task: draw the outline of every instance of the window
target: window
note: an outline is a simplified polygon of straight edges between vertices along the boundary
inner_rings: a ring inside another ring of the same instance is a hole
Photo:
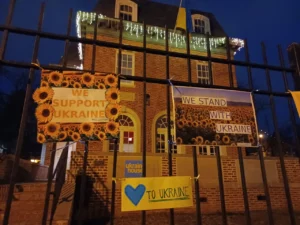
[[[120,5],[119,16],[119,18],[124,20],[131,21],[132,21],[132,7],[131,7],[127,5]]]
[[[121,63],[121,74],[125,75],[129,75],[134,76],[134,62],[135,60],[134,55],[135,57],[134,53],[128,52],[122,52]],[[117,51],[116,58],[116,73],[118,73],[118,60],[119,56]],[[133,84],[133,81],[125,80],[124,79],[120,82],[122,82],[122,84]]]
[[[115,9],[115,17],[118,18],[129,21],[132,21],[137,22],[137,4],[134,2],[130,0],[116,0]]]
[[[193,16],[192,14],[192,18],[193,28],[194,32],[202,34],[206,34],[207,33],[211,34],[210,27],[210,22],[208,18],[202,15],[198,14],[194,14]]]
[[[166,115],[164,115],[159,118],[156,123],[156,153],[164,153],[168,151],[168,124]],[[174,128],[173,121],[171,121],[171,137],[173,142],[175,142],[174,139]],[[178,145],[174,144],[172,146],[172,151],[173,153],[177,153],[177,146]]]
[[[205,85],[209,85],[210,83],[209,69],[207,63],[205,62],[200,62],[202,63],[197,63],[196,65],[197,77],[198,83]]]
[[[118,151],[125,152],[135,152],[134,143],[135,145],[135,139],[134,124],[131,118],[125,115],[120,115],[118,118],[118,119],[120,126],[120,135],[119,142],[117,147]],[[114,144],[114,140],[109,140],[109,151],[114,151],[115,146]]]
[[[198,149],[199,155],[215,155],[215,147],[213,146],[198,146]]]

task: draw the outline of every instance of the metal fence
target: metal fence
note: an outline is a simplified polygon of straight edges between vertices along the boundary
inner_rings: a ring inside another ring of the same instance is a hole
[[[209,42],[207,40],[207,56],[202,56],[192,55],[190,48],[189,35],[186,33],[187,47],[187,53],[169,52],[169,45],[168,30],[166,27],[165,50],[160,50],[147,48],[146,43],[146,35],[143,36],[143,47],[132,46],[123,44],[122,28],[123,22],[121,21],[117,24],[120,31],[119,43],[108,42],[97,40],[97,27],[95,25],[94,39],[80,38],[71,36],[72,10],[70,12],[68,24],[65,35],[49,33],[42,31],[45,4],[42,4],[37,29],[33,30],[14,27],[11,24],[13,16],[16,0],[11,0],[8,15],[5,24],[0,24],[0,31],[3,31],[0,52],[0,66],[4,66],[30,69],[26,90],[26,94],[16,148],[14,165],[12,171],[6,207],[3,225],[8,224],[16,178],[27,118],[28,106],[32,91],[32,85],[34,78],[34,72],[38,69],[36,65],[38,52],[41,38],[64,41],[65,47],[62,66],[44,65],[40,66],[45,69],[62,71],[67,70],[72,71],[77,69],[67,67],[67,59],[70,43],[72,42],[92,45],[93,47],[91,70],[83,70],[86,72],[95,73],[96,47],[102,46],[119,49],[118,58],[118,72],[121,73],[121,55],[122,50],[129,50],[143,53],[143,76],[132,76],[122,75],[122,77],[132,81],[143,82],[144,97],[143,120],[145,123],[146,117],[147,83],[152,83],[165,85],[165,95],[168,100],[170,97],[170,64],[169,57],[176,57],[187,59],[188,74],[188,82],[172,80],[173,85],[213,88],[218,88],[251,92],[257,95],[263,95],[268,97],[275,130],[276,139],[282,174],[285,193],[291,225],[296,225],[295,217],[288,179],[285,164],[281,138],[278,125],[278,119],[275,110],[275,102],[274,97],[285,97],[288,101],[289,112],[294,134],[296,138],[296,143],[297,155],[300,156],[300,144],[298,138],[292,99],[288,92],[287,73],[294,73],[300,75],[300,72],[289,68],[286,68],[283,55],[282,48],[278,45],[278,54],[280,61],[280,66],[269,66],[265,46],[262,42],[262,53],[264,64],[259,64],[250,62],[247,41],[245,41],[245,53],[246,61],[239,61],[231,59],[229,43],[229,37],[226,38],[226,47],[227,59],[214,58],[211,53]],[[203,85],[196,83],[192,83],[191,66],[191,60],[200,60],[208,62],[210,76],[212,73],[212,63],[220,63],[228,66],[230,86]],[[10,33],[21,34],[27,36],[35,37],[35,42],[33,52],[32,63],[19,62],[5,59],[5,53],[9,35]],[[166,77],[160,79],[147,77],[146,65],[147,53],[163,56],[166,58]],[[238,148],[238,154],[245,211],[246,224],[250,225],[251,221],[242,152],[242,148]],[[222,219],[223,225],[227,224],[226,208],[220,152],[216,147],[216,156],[221,205]],[[274,224],[263,154],[260,147],[258,151],[267,206],[269,224]],[[242,88],[234,87],[232,66],[241,66],[247,68],[248,76],[249,88]],[[268,90],[254,90],[252,80],[252,68],[264,69],[267,80]],[[285,92],[273,92],[271,83],[270,71],[278,71],[282,73],[285,88]],[[84,190],[86,187],[86,171],[88,152],[88,148],[86,143],[82,172],[81,187],[81,192],[79,204],[79,209],[82,209],[84,202]],[[199,181],[195,179],[194,182],[195,187],[196,209],[196,224],[201,224],[200,194]],[[168,154],[169,176],[172,176],[172,152],[171,129],[169,125],[168,130],[169,141]],[[112,181],[111,212],[111,217],[110,224],[114,225],[115,198],[116,183]],[[49,171],[49,182],[47,191],[45,208],[48,209],[48,205],[52,176],[54,157],[52,153]],[[118,140],[116,138],[115,143],[116,148],[113,154],[113,172],[112,177],[116,177],[116,170],[118,154],[117,147]],[[146,139],[143,138],[143,176],[146,177]],[[198,176],[197,155],[195,148],[193,154],[194,177]],[[168,124],[171,124],[171,106],[169,101],[166,103]],[[174,210],[170,208],[170,224],[174,225]],[[146,212],[142,211],[142,224],[146,224]],[[46,224],[47,214],[48,210],[45,210],[42,224]],[[145,138],[146,135],[146,128],[144,125],[142,133]],[[82,224],[82,217],[79,217],[78,224]],[[146,25],[145,23],[143,31],[146,32]],[[209,34],[205,36],[209,41]],[[97,25],[97,17],[95,24]]]

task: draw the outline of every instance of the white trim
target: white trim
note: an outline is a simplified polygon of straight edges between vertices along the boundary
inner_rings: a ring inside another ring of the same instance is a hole
[[[131,55],[132,57],[132,76],[135,76],[135,52],[128,51],[122,50],[122,54]],[[121,82],[121,87],[135,87],[134,82],[135,81],[124,82],[122,79]],[[115,61],[115,72],[117,75],[118,71],[118,62],[119,54],[118,56],[119,50],[116,50]],[[122,68],[122,65],[121,66]]]
[[[207,17],[200,14],[194,14],[191,16],[192,18],[193,31],[195,32],[195,20],[198,19],[203,20],[205,24],[205,35],[208,32],[211,36],[210,22],[208,17],[207,19]]]
[[[199,83],[198,69],[198,65],[202,65],[207,66],[208,70],[208,83],[210,86],[211,82],[210,84],[210,79],[209,75],[210,77],[209,73],[208,62],[202,61],[196,61],[196,73],[197,83]]]
[[[132,20],[133,22],[137,22],[138,15],[137,14],[138,10],[136,9],[138,9],[138,5],[135,3],[129,0],[116,0],[115,5],[115,18],[119,18],[120,6],[123,5],[127,5],[131,7],[132,7]]]

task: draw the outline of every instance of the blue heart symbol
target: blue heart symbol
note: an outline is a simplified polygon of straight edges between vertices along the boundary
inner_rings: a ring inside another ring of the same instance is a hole
[[[131,185],[127,185],[125,188],[125,193],[129,200],[130,200],[136,207],[142,198],[146,190],[146,187],[144,185],[140,184],[134,189]]]

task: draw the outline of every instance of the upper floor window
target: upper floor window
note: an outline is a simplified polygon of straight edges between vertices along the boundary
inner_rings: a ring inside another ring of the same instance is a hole
[[[119,16],[119,18],[124,20],[131,21],[132,21],[132,7],[131,7],[127,5],[120,5]]]
[[[130,0],[116,0],[115,11],[115,17],[118,18],[128,21],[132,21],[136,22],[137,20],[137,4]]]
[[[208,18],[202,15],[198,14],[194,14],[193,16],[192,14],[193,31],[197,33],[204,34],[208,33],[211,34],[210,27],[210,22]]]
[[[135,54],[132,52],[122,51],[121,64],[121,74],[125,75],[129,75],[134,76],[135,70]],[[133,81],[127,80],[122,80],[121,83],[122,85],[127,84],[132,85],[134,84]],[[116,73],[118,73],[118,59],[119,57],[118,52],[117,50],[116,59]]]
[[[198,62],[196,65],[197,78],[198,82],[199,83],[204,85],[208,85],[210,84],[210,80],[208,64],[205,62]]]

